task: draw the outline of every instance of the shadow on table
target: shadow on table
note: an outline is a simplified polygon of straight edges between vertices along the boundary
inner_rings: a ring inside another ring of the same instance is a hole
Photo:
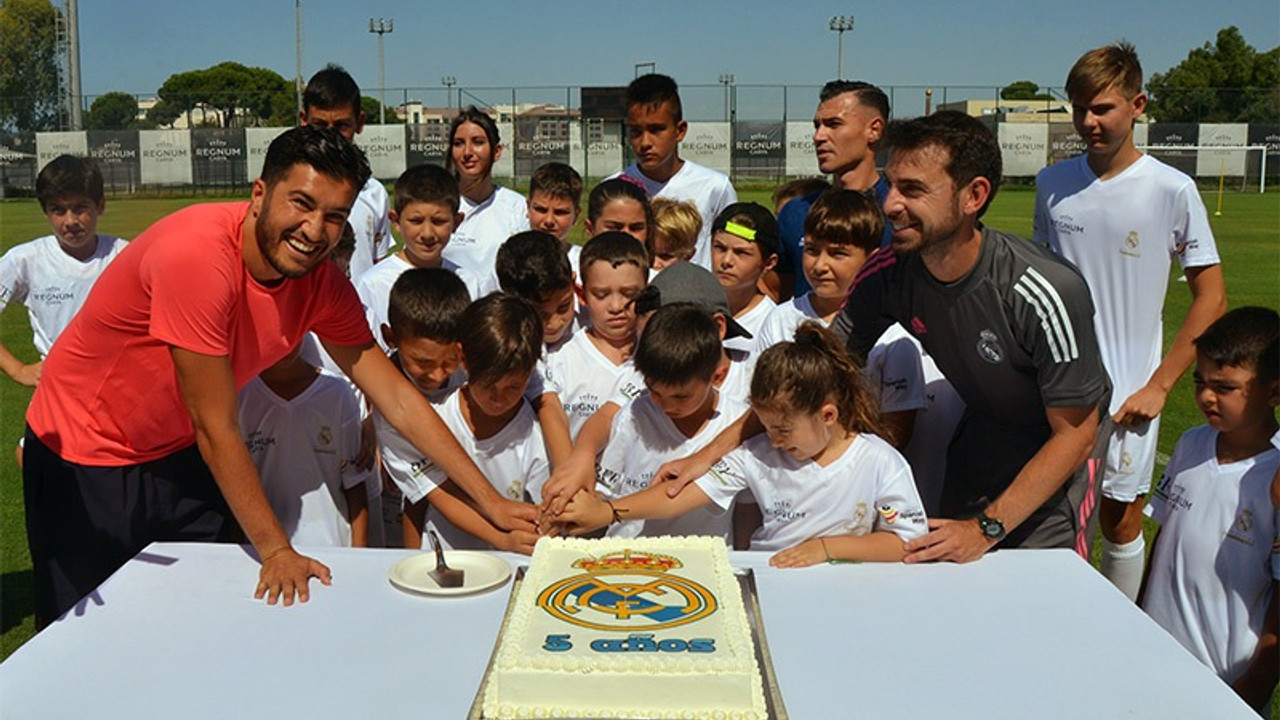
[[[4,633],[20,625],[34,613],[33,571],[28,568],[0,574],[0,633]]]

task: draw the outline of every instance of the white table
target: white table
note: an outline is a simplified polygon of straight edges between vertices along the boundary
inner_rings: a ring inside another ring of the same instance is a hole
[[[26,720],[78,718],[136,720],[144,718],[465,718],[489,658],[509,592],[506,587],[475,596],[445,599],[409,595],[388,584],[386,569],[409,552],[389,550],[325,550],[312,552],[333,570],[333,586],[313,585],[308,604],[273,608],[251,598],[258,566],[240,546],[155,544],[125,566],[76,611],[39,634],[0,665],[0,717]],[[734,565],[755,568],[767,634],[787,710],[794,720],[821,718],[1156,718],[1257,718],[1232,692],[1080,559],[1068,551],[1002,551],[969,566],[838,565],[783,571],[769,569],[765,553],[733,553]]]

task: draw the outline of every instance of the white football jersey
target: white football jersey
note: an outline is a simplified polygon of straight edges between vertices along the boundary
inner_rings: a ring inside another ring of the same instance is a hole
[[[905,542],[927,533],[926,516],[907,461],[887,443],[874,435],[859,433],[841,456],[824,468],[812,460],[798,461],[786,452],[773,447],[767,435],[757,435],[727,455],[696,483],[716,505],[727,509],[741,490],[749,489],[763,514],[763,523],[751,539],[751,550],[774,551],[792,547],[811,538],[843,534],[866,535],[874,531],[891,531]]]
[[[806,320],[813,320],[825,326],[829,325],[815,311],[810,300],[810,295],[806,293],[774,308],[762,323],[758,331],[753,333],[755,337],[754,353],[758,355],[765,349],[777,343],[794,341],[794,334],[797,327]]]
[[[753,336],[749,338],[738,337],[726,339],[723,344],[725,348],[732,350],[738,350],[754,355],[756,350],[756,339],[770,314],[779,306],[767,296],[762,298],[755,306],[740,316],[735,316],[735,321]]]
[[[115,237],[99,235],[96,248],[92,256],[83,262],[72,257],[62,250],[55,236],[49,235],[13,247],[0,258],[0,310],[15,301],[26,306],[33,335],[33,344],[42,359],[85,301],[91,288],[108,264],[127,246],[127,242]]]
[[[1196,657],[1229,684],[1240,677],[1255,652],[1280,570],[1276,557],[1280,550],[1280,513],[1271,503],[1268,487],[1280,461],[1280,451],[1273,447],[1246,460],[1220,465],[1216,455],[1217,432],[1208,426],[1198,426],[1186,432],[1179,440],[1168,465],[1151,496],[1146,512],[1162,526],[1151,556],[1143,609]]]
[[[475,297],[481,297],[499,289],[495,267],[498,248],[511,236],[528,229],[526,199],[519,193],[501,186],[495,186],[495,191],[489,198],[477,205],[465,197],[461,198],[460,211],[464,217],[462,222],[455,230],[443,253],[446,259],[465,269],[479,280],[480,291]]]
[[[381,329],[382,325],[387,323],[390,293],[397,279],[405,272],[414,268],[411,264],[394,253],[361,275],[353,283],[364,308],[371,330],[376,341],[383,350],[389,353],[390,349],[386,344]],[[454,272],[465,284],[472,299],[478,298],[481,290],[481,283],[474,275],[446,259],[443,263],[443,268]]]
[[[916,412],[911,439],[902,451],[911,466],[917,487],[926,510],[936,513],[940,503],[945,474],[947,448],[964,411],[964,402],[917,340],[897,322],[888,328],[868,354],[864,372],[878,388],[883,412],[898,412],[912,410]]]
[[[1110,412],[1115,413],[1127,398],[1146,384],[1162,358],[1162,315],[1172,257],[1176,256],[1183,268],[1210,266],[1220,262],[1205,208],[1192,178],[1146,154],[1115,177],[1103,180],[1096,177],[1083,155],[1043,169],[1037,179],[1034,237],[1074,264],[1088,283],[1095,307],[1094,322],[1103,363],[1113,383]]]
[[[348,222],[352,227],[356,240],[356,247],[349,264],[349,277],[357,278],[389,254],[393,239],[390,222],[391,205],[387,191],[379,179],[370,177],[358,195],[348,216]]]
[[[431,403],[466,453],[500,494],[510,499],[524,501],[527,493],[536,503],[541,501],[541,489],[549,475],[550,468],[538,420],[531,406],[524,401],[515,416],[497,433],[489,438],[477,439],[462,414],[459,404],[463,401],[461,387],[431,398]],[[449,479],[447,474],[429,458],[420,452],[375,412],[374,417],[384,464],[388,474],[410,503],[417,503]],[[493,549],[486,544],[457,528],[432,507],[427,514],[427,527],[436,529],[443,543],[452,548]]]
[[[621,365],[616,365],[598,349],[586,331],[576,332],[545,357],[547,371],[554,380],[554,384],[569,420],[570,436],[575,439],[582,426],[592,414],[613,397],[619,381],[624,377],[636,375],[630,358]]]
[[[747,406],[720,395],[711,418],[693,438],[686,437],[645,392],[620,409],[613,421],[610,438],[597,464],[597,488],[607,498],[616,499],[647,488],[658,467],[665,462],[685,457],[702,448],[746,411]],[[731,542],[731,514],[715,508],[701,508],[671,520],[631,520],[610,526],[607,535],[624,537],[674,535],[717,535]]]
[[[321,372],[307,389],[290,401],[280,397],[255,376],[239,393],[238,415],[241,431],[271,506],[292,544],[300,546],[351,546],[351,530],[344,490],[365,482],[373,473],[356,467],[354,462],[359,453],[361,413],[357,398],[345,380]]]
[[[661,197],[692,202],[697,207],[702,219],[702,226],[691,261],[705,268],[710,268],[710,229],[717,215],[725,208],[739,200],[728,176],[722,173],[686,160],[681,169],[664,184],[646,177],[636,164],[632,164],[621,173],[642,182],[650,199]]]

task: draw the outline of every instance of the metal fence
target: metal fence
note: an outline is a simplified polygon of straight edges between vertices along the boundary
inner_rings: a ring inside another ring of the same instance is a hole
[[[571,163],[587,178],[600,178],[621,170],[631,159],[623,124],[625,87],[559,87],[499,87],[403,88],[387,91],[388,102],[397,105],[409,123],[401,125],[367,125],[357,140],[368,155],[377,177],[393,180],[405,167],[424,162],[443,163],[447,147],[447,122],[460,106],[475,105],[495,116],[507,149],[494,172],[498,177],[522,183],[539,165],[552,160]],[[282,128],[259,127],[260,118],[239,115],[230,122],[215,108],[204,106],[179,118],[176,129],[97,130],[0,134],[0,196],[29,193],[39,166],[62,152],[98,158],[111,192],[237,192],[256,177],[266,145]],[[681,149],[681,156],[731,175],[737,184],[819,174],[812,150],[812,117],[821,87],[725,84],[681,87],[684,117],[691,124]],[[1059,89],[1047,89],[1041,99],[1000,100],[1001,87],[887,86],[894,117],[911,117],[950,107],[984,118],[1000,138],[1008,177],[1033,177],[1039,168],[1083,151],[1070,124],[1070,108]],[[1138,144],[1169,146],[1266,146],[1268,151],[1197,157],[1213,150],[1187,150],[1173,162],[1193,176],[1230,167],[1231,173],[1258,178],[1263,161],[1269,177],[1280,175],[1280,121],[1249,123],[1152,123],[1138,126]]]

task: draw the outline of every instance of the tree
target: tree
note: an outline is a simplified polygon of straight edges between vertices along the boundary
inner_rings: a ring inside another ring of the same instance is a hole
[[[381,124],[380,112],[382,107],[379,101],[375,98],[368,96],[363,96],[361,100],[361,108],[366,117],[366,123],[371,124]],[[386,113],[385,124],[403,124],[404,120],[398,115],[391,106],[386,106]]]
[[[133,95],[122,92],[109,92],[95,99],[90,108],[86,117],[85,125],[87,129],[99,129],[120,130],[133,128],[137,126],[137,118],[139,107],[137,100]]]
[[[1009,84],[1002,89],[1000,95],[1001,99],[1006,100],[1052,100],[1051,95],[1044,93],[1040,93],[1038,84],[1028,80],[1020,80]]]
[[[0,128],[15,131],[34,131],[57,128],[62,98],[58,69],[59,59],[55,28],[59,13],[48,0],[6,0],[0,3]]]
[[[1280,115],[1280,47],[1260,53],[1247,43],[1237,27],[1231,26],[1218,31],[1215,43],[1191,50],[1186,59],[1166,72],[1152,74],[1148,82],[1149,103],[1148,112],[1154,120],[1165,122],[1274,122]]]
[[[276,116],[282,106],[293,106],[293,86],[276,72],[263,68],[249,67],[233,62],[223,62],[210,68],[177,73],[169,77],[157,92],[165,106],[165,115],[175,109],[180,113],[200,109],[204,111],[199,119],[193,119],[192,125],[205,121],[207,114],[206,107],[218,111],[223,126],[260,125]]]

